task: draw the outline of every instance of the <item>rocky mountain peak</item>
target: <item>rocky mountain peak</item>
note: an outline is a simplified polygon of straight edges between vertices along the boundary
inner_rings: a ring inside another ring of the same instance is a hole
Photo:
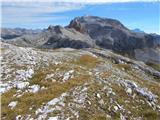
[[[76,17],[78,18],[73,19],[70,23],[68,27],[71,28],[73,28],[78,31],[82,33],[86,33],[88,31],[86,31],[84,26],[82,25],[80,21],[80,17]]]
[[[49,25],[47,29],[48,30],[52,30],[54,27],[55,26]]]
[[[108,18],[103,18],[95,16],[84,16],[80,17],[77,17],[72,20],[69,25],[70,28],[74,28],[78,31],[83,33],[86,32],[87,32],[86,25],[90,25],[94,26],[98,25],[102,27],[106,26],[115,28],[124,29],[128,29],[126,28],[125,28],[123,24],[117,20]]]
[[[55,32],[57,34],[62,34],[62,31],[63,27],[59,25],[53,26],[51,25],[46,29],[51,32]]]

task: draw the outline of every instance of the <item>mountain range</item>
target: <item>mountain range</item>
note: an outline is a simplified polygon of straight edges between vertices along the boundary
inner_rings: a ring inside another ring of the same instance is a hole
[[[1,38],[4,39],[11,39],[22,36],[22,35],[31,34],[35,34],[40,32],[42,30],[38,29],[34,30],[30,29],[20,28],[1,28]]]
[[[70,22],[68,26],[63,27],[58,25],[56,26],[49,26],[48,29],[40,30],[13,29],[2,29],[2,38],[4,39],[13,37],[13,39],[5,40],[6,42],[11,43],[15,45],[26,47],[47,48],[53,49],[56,48],[65,48],[67,47],[79,49],[82,48],[88,48],[93,47],[105,49],[110,49],[118,53],[128,56],[137,60],[140,60],[150,64],[159,64],[160,62],[159,56],[160,49],[159,51],[160,41],[160,35],[154,34],[147,34],[143,32],[135,32],[125,27],[120,21],[114,19],[95,17],[97,16],[83,16],[81,17],[77,17]]]

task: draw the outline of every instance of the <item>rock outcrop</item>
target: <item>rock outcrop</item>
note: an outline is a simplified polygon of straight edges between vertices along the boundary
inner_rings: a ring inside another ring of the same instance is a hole
[[[159,47],[160,45],[160,36],[158,35],[152,34],[140,33],[134,32],[126,28],[123,24],[116,20],[112,19],[96,17],[97,16],[81,16],[83,17],[78,17],[72,20],[68,26],[69,28],[73,28],[82,33],[88,34],[92,39],[96,41],[95,43],[100,47],[107,49],[111,49],[117,52],[124,54],[128,54],[128,56],[136,58],[136,59],[144,61],[144,59],[140,58],[141,55],[146,54],[147,57],[145,57],[145,62],[160,63],[159,60],[160,55],[158,54],[157,47]],[[156,55],[152,56],[151,57],[150,51],[155,51],[154,54]],[[137,52],[138,50],[142,52]]]
[[[153,47],[157,47],[160,42],[158,44],[156,39],[160,40],[160,36],[154,36],[150,34],[141,33],[137,33],[133,32],[125,27],[124,25],[117,20],[105,18],[102,18],[94,16],[84,16],[82,17],[78,17],[72,20],[69,25],[68,27],[71,28],[73,28],[82,33],[84,33],[89,34],[89,35],[92,39],[96,40],[96,44],[100,46],[100,47],[107,48],[119,51],[127,51],[135,49],[141,49],[146,47],[148,48]]]
[[[8,42],[18,46],[29,47],[46,48],[65,48],[67,47],[80,49],[78,48],[86,48],[95,46],[94,42],[91,39],[88,35],[80,34],[82,33],[75,31],[77,30],[62,27],[60,26],[49,26],[48,29],[47,29],[40,33],[35,35],[25,35],[18,38],[7,41],[5,42]]]

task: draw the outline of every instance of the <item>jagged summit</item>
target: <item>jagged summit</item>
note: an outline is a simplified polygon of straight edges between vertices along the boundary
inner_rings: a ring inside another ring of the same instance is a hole
[[[77,25],[80,24],[100,24],[102,26],[110,26],[115,27],[119,28],[117,27],[121,28],[125,28],[123,24],[119,21],[115,19],[107,18],[103,18],[95,16],[80,16],[82,17],[77,17],[72,20],[69,25],[69,27],[71,27],[75,24],[77,23]]]
[[[47,29],[48,31],[55,32],[58,34],[62,34],[62,31],[63,27],[59,25],[54,26],[50,25]]]

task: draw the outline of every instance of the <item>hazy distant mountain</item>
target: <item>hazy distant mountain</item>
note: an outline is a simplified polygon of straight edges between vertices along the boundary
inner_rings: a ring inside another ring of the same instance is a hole
[[[139,33],[144,33],[144,31],[140,30],[142,29],[136,28],[131,31]]]
[[[1,28],[1,38],[6,39],[11,39],[22,36],[23,35],[30,34],[28,35],[35,34],[36,34],[42,31],[41,29],[32,30],[32,29],[18,28],[13,29],[11,28]]]

